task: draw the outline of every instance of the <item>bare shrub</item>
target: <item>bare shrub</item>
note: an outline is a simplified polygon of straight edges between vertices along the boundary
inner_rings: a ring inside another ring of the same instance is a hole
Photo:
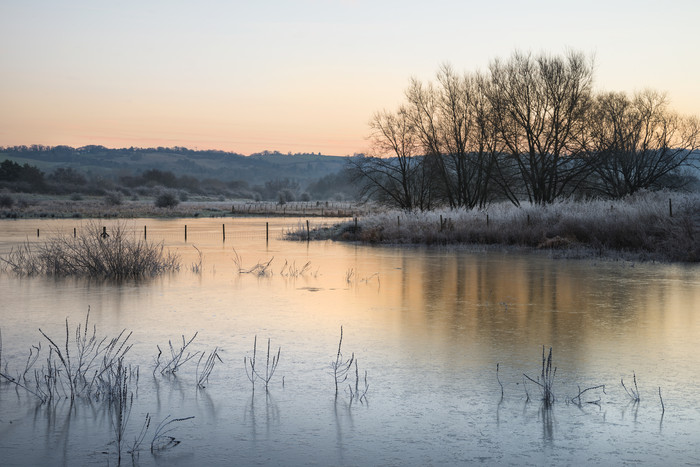
[[[83,276],[107,278],[137,278],[156,275],[179,269],[179,259],[177,255],[165,251],[162,243],[153,243],[143,239],[135,239],[128,233],[124,224],[117,224],[108,230],[92,222],[76,237],[64,235],[57,235],[48,239],[45,243],[35,246],[28,243],[12,249],[10,253],[0,259],[3,268],[19,275]]]
[[[0,207],[5,208],[11,208],[14,206],[15,202],[14,198],[11,195],[7,194],[0,194]]]
[[[106,204],[110,206],[117,206],[122,204],[123,202],[123,194],[117,191],[112,191],[114,192],[109,192],[105,195],[104,199],[105,203]]]
[[[169,191],[165,191],[156,196],[154,203],[155,206],[161,208],[172,208],[178,205],[180,201],[175,193]]]

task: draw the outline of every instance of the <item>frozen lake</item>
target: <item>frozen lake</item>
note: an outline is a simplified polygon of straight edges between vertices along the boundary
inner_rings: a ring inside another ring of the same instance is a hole
[[[36,367],[46,364],[49,345],[38,329],[63,343],[67,317],[72,334],[89,310],[99,336],[115,336],[123,329],[133,332],[125,362],[139,367],[139,381],[125,435],[128,445],[139,432],[147,412],[154,418],[142,450],[133,461],[138,465],[531,465],[700,464],[700,394],[698,344],[700,340],[700,266],[551,259],[542,254],[467,251],[458,249],[373,247],[329,242],[292,242],[279,239],[282,232],[302,219],[178,219],[172,220],[138,219],[125,222],[134,235],[146,235],[182,255],[181,271],[138,283],[0,275],[0,329],[2,333],[2,364],[13,376],[23,369],[31,345],[41,344],[43,354]],[[102,403],[80,399],[39,404],[37,398],[12,384],[0,382],[0,451],[3,465],[116,465],[117,455],[110,415]],[[174,377],[152,372],[157,351],[196,334],[191,350],[209,352],[218,346],[222,362],[216,364],[204,390],[196,387],[196,360],[188,361]],[[81,228],[80,219],[0,221],[0,253],[23,241],[38,241],[57,231],[68,233]],[[367,370],[367,400],[352,399],[347,385],[355,383],[354,369],[336,399],[331,364],[335,359],[342,325],[344,357],[355,354],[361,376]],[[259,366],[264,359],[268,338],[281,357],[267,393],[259,381],[254,392],[244,367],[244,357],[250,356],[257,335]],[[536,384],[524,383],[523,373],[536,379],[541,371],[542,346],[553,347],[556,403],[544,409]],[[178,446],[151,454],[148,446],[156,424],[167,416],[195,418],[174,424]],[[245,268],[271,260],[269,275],[239,274],[233,262],[237,252]],[[630,385],[635,373],[641,400],[634,404],[619,382]],[[599,385],[606,389],[587,392],[580,405],[570,402],[580,389]],[[290,264],[299,269],[308,262],[310,267],[298,277],[288,274]],[[198,258],[194,245],[203,255],[200,272],[192,269]],[[133,458],[123,450],[122,463],[130,466]],[[498,363],[504,397],[495,372]],[[663,416],[659,388],[665,405]]]

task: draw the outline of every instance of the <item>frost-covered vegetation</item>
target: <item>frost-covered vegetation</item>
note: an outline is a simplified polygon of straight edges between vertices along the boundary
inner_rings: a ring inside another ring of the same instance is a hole
[[[140,238],[134,238],[121,224],[109,229],[101,228],[95,223],[91,223],[76,236],[57,235],[38,245],[33,245],[28,242],[13,249],[6,255],[0,258],[0,270],[6,270],[18,275],[83,276],[99,278],[138,278],[152,276],[179,269],[179,260],[178,256],[164,250],[163,244],[151,242]]]
[[[370,157],[350,158],[353,173],[366,198],[397,208],[428,210],[443,207],[484,208],[495,201],[507,200],[516,205],[524,202],[547,204],[570,198],[599,197],[609,199],[620,199],[642,190],[698,190],[697,168],[700,163],[700,118],[674,113],[665,94],[650,89],[632,94],[596,91],[593,86],[594,62],[581,53],[571,51],[562,56],[516,52],[509,58],[492,60],[486,72],[460,74],[448,65],[441,66],[434,81],[411,80],[402,104],[397,110],[377,112],[370,121]]]
[[[564,200],[545,205],[523,204],[519,207],[507,202],[493,204],[484,209],[441,209],[430,211],[389,210],[340,224],[331,229],[312,231],[310,237],[389,244],[496,244],[551,249],[585,250],[588,254],[609,255],[614,252],[631,253],[642,258],[662,260],[700,262],[700,195],[659,192],[640,192],[636,195],[614,201],[595,200],[583,201]],[[307,234],[304,227],[288,234],[290,238],[306,239]]]

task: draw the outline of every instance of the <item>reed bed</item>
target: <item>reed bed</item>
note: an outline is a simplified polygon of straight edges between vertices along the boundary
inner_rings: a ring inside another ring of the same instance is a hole
[[[108,230],[91,221],[79,235],[56,234],[43,243],[34,246],[28,242],[13,249],[6,255],[0,258],[0,266],[4,270],[22,276],[33,276],[42,275],[63,277],[68,276],[81,276],[99,278],[114,278],[119,279],[148,277],[179,270],[180,264],[178,255],[164,249],[163,243],[155,243],[142,239],[138,239],[128,232],[124,224],[116,224]]]
[[[693,262],[700,261],[700,195],[664,192],[641,192],[622,200],[611,201],[599,199],[575,201],[567,200],[545,205],[522,204],[519,208],[509,203],[494,203],[485,210],[443,209],[422,212],[388,211],[372,214],[328,228],[314,229],[309,236],[313,239],[330,239],[379,244],[425,244],[430,245],[453,244],[503,245],[550,250],[567,250],[580,255],[614,256],[618,253],[632,255],[639,259]],[[307,240],[307,231],[302,226],[286,235],[288,239]]]
[[[40,333],[48,343],[48,354],[44,366],[37,368],[42,349],[41,343],[31,346],[24,368],[13,377],[7,369],[0,372],[0,378],[17,386],[36,396],[42,404],[68,397],[72,402],[77,398],[91,399],[103,397],[112,398],[111,391],[115,388],[111,377],[115,368],[122,364],[124,356],[131,348],[129,341],[131,334],[123,330],[115,337],[98,337],[96,325],[90,331],[89,322],[90,313],[88,308],[84,325],[82,323],[77,326],[72,341],[68,320],[65,324],[65,340],[60,340],[49,336],[39,328]]]
[[[41,335],[48,344],[43,350],[41,344],[32,346],[24,368],[10,375],[2,346],[2,334],[0,334],[0,379],[37,397],[41,404],[50,404],[61,398],[70,399],[72,403],[100,404],[109,416],[111,432],[110,436],[116,449],[117,465],[121,464],[123,450],[136,457],[150,434],[150,452],[154,453],[177,446],[180,442],[172,432],[181,423],[195,417],[174,418],[169,415],[156,425],[147,413],[141,427],[130,427],[132,408],[138,395],[139,367],[126,363],[125,357],[131,347],[130,334],[123,330],[115,337],[98,337],[96,325],[91,325],[89,309],[84,321],[76,326],[73,333],[67,320],[65,337],[52,337],[40,330]],[[192,349],[198,333],[194,333],[188,340],[183,334],[179,346],[169,342],[170,357],[162,360],[163,351],[155,358],[153,375],[156,379],[158,371],[170,381],[187,362],[196,361],[197,365],[194,375],[197,389],[204,390],[217,360],[221,362],[219,346],[209,353]],[[347,388],[350,397],[349,406],[356,402],[367,405],[369,387],[367,370],[361,373],[355,353],[344,355],[342,350],[344,331],[341,325],[337,350],[330,364],[330,373],[335,383],[335,399],[337,403],[339,389],[348,381]],[[535,379],[524,374],[522,378],[540,389],[544,424],[551,422],[551,410],[557,399],[554,394],[554,386],[557,370],[553,363],[553,352],[542,347],[541,372]],[[265,361],[257,359],[257,336],[255,336],[252,355],[244,357],[244,366],[248,377],[254,388],[257,381],[264,383],[267,397],[270,383],[277,369],[281,352],[280,348],[275,352],[268,338]],[[584,403],[599,404],[600,400],[583,400],[584,395],[591,395],[596,389],[605,394],[605,385],[597,385],[582,390],[579,386],[577,395],[563,400],[579,407]],[[633,372],[633,386],[629,387],[621,380],[625,392],[637,405],[640,399],[636,376]],[[496,364],[496,379],[500,388],[500,401],[505,397],[505,387],[500,377],[500,364]],[[665,407],[659,386],[658,392],[663,419]],[[34,368],[41,361],[40,354],[46,358],[44,367]],[[133,442],[126,445],[129,433],[134,434]],[[525,386],[527,402],[531,399]]]

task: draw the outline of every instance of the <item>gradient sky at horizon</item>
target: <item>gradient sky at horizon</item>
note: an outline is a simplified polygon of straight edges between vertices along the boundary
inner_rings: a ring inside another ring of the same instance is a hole
[[[635,1],[595,0],[574,3],[560,0],[447,1],[273,0],[259,2],[159,0],[107,2],[96,0],[1,0],[0,5],[0,146],[41,144],[81,146],[95,143],[111,147],[182,146],[201,149],[218,149],[246,154],[268,150],[346,155],[367,150],[368,121],[376,110],[396,108],[411,76],[431,81],[441,63],[450,62],[456,71],[486,70],[491,59],[508,57],[515,49],[558,54],[569,48],[595,56],[595,89],[631,92],[648,88],[667,92],[673,108],[684,114],[700,115],[700,38],[697,32],[700,0]]]

